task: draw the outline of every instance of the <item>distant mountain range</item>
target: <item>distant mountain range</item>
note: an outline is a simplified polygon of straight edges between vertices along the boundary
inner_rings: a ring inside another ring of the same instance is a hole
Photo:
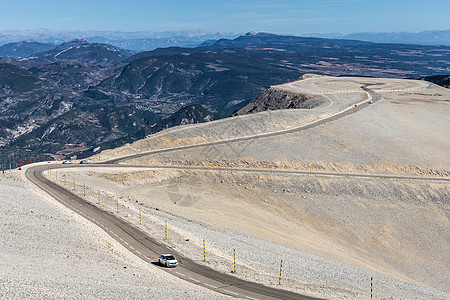
[[[21,157],[46,153],[54,155],[93,154],[93,149],[115,147],[140,138],[168,127],[184,124],[203,122],[228,116],[248,104],[270,86],[294,80],[307,72],[337,76],[344,75],[390,77],[418,77],[450,74],[450,68],[445,62],[450,61],[450,47],[389,44],[380,44],[362,41],[339,39],[307,38],[251,32],[234,39],[221,39],[205,43],[200,47],[191,48],[169,47],[134,54],[118,47],[79,39],[53,46],[48,49],[46,45],[22,43],[7,46],[4,51],[21,52],[30,56],[24,58],[0,57],[0,159],[5,160],[16,160]],[[444,76],[435,80],[446,80]]]
[[[21,59],[33,62],[44,63],[52,63],[60,61],[74,61],[92,64],[97,64],[112,65],[121,62],[136,52],[127,50],[111,45],[91,42],[81,39],[71,41],[63,43],[44,52],[34,53],[29,57]]]
[[[56,46],[54,45],[36,42],[26,42],[22,41],[20,42],[10,43],[0,46],[0,57],[8,56],[16,58],[23,58],[28,57],[36,53],[44,52],[52,49]]]
[[[236,38],[240,33],[228,33],[201,31],[200,30],[192,31],[143,31],[133,32],[111,31],[55,31],[44,29],[39,30],[24,30],[0,31],[0,45],[11,43],[15,43],[23,41],[34,42],[56,45],[78,39],[82,39],[93,42],[108,44],[125,49],[136,51],[146,51],[155,49],[161,47],[169,47],[173,46],[186,47],[195,47],[207,40],[217,40],[221,38]]]
[[[320,37],[324,38],[347,39],[375,42],[376,43],[394,43],[407,44],[430,45],[443,45],[450,46],[450,30],[434,30],[430,31],[425,31],[417,33],[409,32],[392,32],[378,33],[364,32],[347,34],[345,35],[339,33],[317,34],[308,34],[304,36]]]
[[[133,32],[111,31],[55,31],[44,29],[38,30],[26,30],[0,31],[0,45],[24,41],[29,42],[36,42],[53,45],[56,45],[76,39],[84,39],[88,41],[107,44],[134,51],[145,51],[174,46],[185,47],[210,46],[216,41],[223,38],[232,39],[238,37],[242,33],[230,32],[211,32],[198,30],[194,31],[187,30],[183,31],[141,31]],[[445,45],[450,46],[450,29],[448,30],[435,30],[419,32],[387,32],[383,33],[363,32],[347,34],[335,33],[319,33],[301,34],[301,36],[337,39],[347,39],[374,42],[377,43],[393,43],[427,45]]]

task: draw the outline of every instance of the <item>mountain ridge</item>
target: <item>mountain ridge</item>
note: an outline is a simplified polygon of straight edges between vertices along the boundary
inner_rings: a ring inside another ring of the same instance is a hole
[[[202,47],[192,48],[171,47],[158,49],[126,57],[117,55],[120,51],[111,51],[115,54],[111,59],[110,52],[97,51],[93,60],[80,45],[117,49],[112,46],[77,40],[57,46],[37,59],[15,59],[10,57],[0,58],[0,144],[0,154],[11,159],[27,153],[60,153],[72,148],[75,154],[83,148],[86,156],[98,147],[118,146],[123,143],[171,126],[192,122],[201,122],[229,116],[255,99],[269,87],[297,79],[300,75],[308,73],[339,76],[366,76],[400,78],[450,74],[450,69],[442,68],[442,60],[450,60],[450,47],[419,46],[415,45],[381,44],[353,41],[282,36],[265,33],[249,33],[244,36],[231,40],[223,39]],[[40,127],[55,124],[56,119],[62,135],[44,135]],[[75,52],[58,60],[51,58],[68,48]],[[74,140],[67,136],[68,129],[74,130]],[[106,114],[110,114],[117,121],[111,122]],[[109,63],[100,63],[106,59]],[[125,122],[127,118],[134,121]]]
[[[71,61],[86,62],[90,64],[94,64],[113,65],[123,61],[125,59],[133,54],[134,52],[110,45],[101,43],[89,42],[83,39],[76,39],[58,45],[47,51],[33,54],[32,56],[20,59],[22,61],[31,61],[41,63],[52,63],[62,61]]]
[[[0,57],[10,56],[17,59],[20,58],[24,58],[32,55],[36,53],[48,51],[54,48],[56,46],[49,44],[36,42],[32,42],[20,41],[22,42],[11,43],[0,46]]]

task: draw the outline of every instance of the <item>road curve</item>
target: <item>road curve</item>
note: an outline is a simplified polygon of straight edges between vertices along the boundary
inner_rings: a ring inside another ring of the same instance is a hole
[[[328,177],[358,178],[375,179],[392,180],[415,181],[448,182],[450,182],[450,178],[446,177],[432,177],[400,175],[380,174],[356,173],[328,172],[287,169],[252,168],[248,167],[244,168],[232,167],[218,167],[198,166],[176,165],[144,165],[122,164],[96,163],[84,167],[111,167],[130,168],[153,169],[173,169],[178,170],[201,171],[223,171],[236,172],[259,173],[268,173],[278,175],[294,175],[305,176]],[[77,167],[76,165],[71,167]]]
[[[169,152],[176,150],[185,150],[214,145],[218,145],[230,143],[269,137],[292,133],[316,127],[354,113],[383,99],[375,92],[365,87],[361,87],[361,89],[367,92],[371,97],[371,99],[365,100],[360,102],[326,118],[320,119],[307,124],[291,128],[284,130],[246,136],[223,140],[180,146],[147,151],[105,161],[105,163],[117,163],[128,159],[139,158],[143,156]]]
[[[372,99],[365,101],[329,117],[301,126],[287,130],[236,138],[228,140],[217,141],[150,151],[110,160],[103,163],[83,166],[79,165],[41,165],[28,167],[25,174],[28,179],[64,205],[97,225],[126,248],[140,258],[147,262],[155,264],[160,253],[173,253],[179,260],[179,267],[173,269],[161,268],[173,275],[196,284],[230,296],[247,299],[294,299],[307,300],[318,299],[273,287],[269,287],[264,285],[243,280],[231,275],[218,272],[206,266],[201,265],[160,243],[138,228],[114,215],[94,205],[44,177],[43,172],[50,169],[81,167],[108,167],[121,161],[144,156],[178,150],[195,148],[273,136],[300,131],[318,126],[345,116],[364,108],[381,99],[375,98],[377,94],[366,88],[362,88],[371,95]],[[178,169],[232,171],[324,176],[412,180],[450,181],[448,178],[423,177],[368,174],[357,174],[322,172],[312,172],[293,170],[236,168],[210,167],[174,166],[147,166],[125,165],[114,165],[114,167],[170,168]]]
[[[270,287],[260,284],[243,280],[231,275],[218,272],[206,266],[201,265],[160,243],[138,228],[114,215],[92,204],[48,179],[44,177],[43,172],[52,169],[80,167],[84,167],[79,165],[67,166],[50,164],[52,165],[40,165],[28,167],[26,171],[26,178],[35,184],[65,206],[97,225],[126,248],[138,257],[149,263],[156,264],[158,255],[162,253],[172,253],[179,259],[179,266],[173,269],[161,268],[175,276],[193,283],[223,294],[239,298],[255,300],[256,299],[288,299],[309,300],[318,299],[278,288]],[[106,167],[103,165],[86,165],[85,167]]]

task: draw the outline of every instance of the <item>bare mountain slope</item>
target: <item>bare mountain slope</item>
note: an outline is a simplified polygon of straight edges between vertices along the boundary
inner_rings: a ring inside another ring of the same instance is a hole
[[[140,165],[199,166],[228,168],[221,170],[144,170],[109,170],[103,173],[93,169],[89,174],[76,172],[66,176],[77,178],[77,182],[91,181],[93,186],[106,190],[111,195],[121,194],[132,212],[140,208],[148,211],[148,217],[156,226],[168,215],[173,216],[173,232],[177,237],[171,242],[173,247],[194,258],[201,252],[201,239],[207,238],[211,257],[209,265],[226,273],[231,262],[228,249],[233,246],[248,255],[239,262],[238,276],[270,285],[277,281],[273,270],[276,258],[283,258],[287,266],[285,288],[329,299],[365,299],[370,277],[374,277],[377,286],[376,297],[380,299],[447,299],[448,295],[450,261],[448,255],[450,247],[446,233],[450,228],[450,187],[448,181],[419,180],[423,177],[450,178],[450,138],[447,133],[450,122],[450,90],[422,81],[345,77],[318,77],[298,81],[274,87],[291,93],[321,95],[329,99],[331,105],[313,108],[267,111],[200,124],[171,128],[124,147],[102,152],[100,158],[104,159],[141,152],[140,156],[122,163]],[[382,93],[383,98],[354,113],[338,119],[331,116],[342,110],[369,100],[368,92],[361,87],[369,88],[371,96]],[[209,142],[226,141],[219,145],[201,146],[191,149],[181,149],[144,156],[145,151]],[[283,131],[325,118],[325,124],[296,132]],[[384,179],[384,174],[416,176],[413,180]],[[355,178],[352,173],[383,175],[378,178]],[[303,175],[276,173],[285,169],[306,171]],[[316,176],[317,171],[338,172],[339,176]],[[248,139],[252,135],[265,134],[279,132],[276,136]],[[240,171],[236,167],[251,168],[251,172]],[[106,204],[114,212],[114,200]],[[240,136],[246,140],[226,142]],[[90,200],[95,203],[97,195],[93,192]],[[193,243],[186,243],[184,237],[190,237]]]

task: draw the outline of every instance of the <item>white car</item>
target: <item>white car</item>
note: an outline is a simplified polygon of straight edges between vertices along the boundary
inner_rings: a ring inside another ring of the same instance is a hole
[[[161,265],[165,265],[167,267],[176,267],[178,264],[178,262],[175,257],[171,254],[163,254],[161,255],[160,255],[158,260]]]
[[[82,160],[81,159],[80,164],[91,164],[91,161],[89,160]]]
[[[66,160],[61,163],[65,164],[72,164],[74,163],[70,160]]]

